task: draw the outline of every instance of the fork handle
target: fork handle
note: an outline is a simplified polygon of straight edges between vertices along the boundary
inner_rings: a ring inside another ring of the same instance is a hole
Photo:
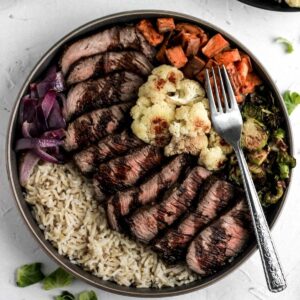
[[[268,286],[268,287],[271,292],[280,292],[286,288],[286,282],[278,257],[274,246],[272,240],[269,228],[259,199],[250,173],[248,167],[246,160],[239,144],[234,147],[234,148],[240,168],[241,172],[247,199],[249,206],[253,222],[255,234],[257,239],[260,254],[263,264],[264,271]]]

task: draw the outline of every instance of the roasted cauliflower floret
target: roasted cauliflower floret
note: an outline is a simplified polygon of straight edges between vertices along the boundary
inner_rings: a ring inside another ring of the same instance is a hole
[[[139,97],[136,104],[131,111],[133,122],[131,127],[135,135],[147,143],[159,146],[165,146],[171,140],[172,136],[175,136],[173,148],[175,155],[176,151],[175,144],[178,145],[178,139],[184,135],[185,140],[190,137],[194,138],[197,135],[201,135],[209,132],[211,126],[208,115],[204,98],[205,92],[198,82],[187,79],[184,79],[183,73],[173,66],[163,65],[153,70],[146,83],[141,86],[139,90]],[[191,141],[187,141],[186,144],[191,145]],[[181,142],[179,147],[183,147]],[[181,104],[189,104],[184,106]],[[184,149],[177,151],[184,151]]]
[[[136,136],[145,142],[151,144],[159,146],[165,146],[169,141],[171,137],[169,130],[170,123],[174,120],[175,114],[175,108],[163,101],[160,103],[154,104],[150,106],[142,105],[146,103],[145,98],[141,97],[138,101],[136,106],[131,110],[131,114],[134,120],[131,126],[132,130]]]
[[[223,153],[226,155],[230,154],[233,152],[233,148],[227,143],[226,142],[223,138],[218,135],[215,130],[211,129],[209,139],[209,147],[215,147],[217,146],[221,148]]]
[[[218,170],[223,167],[226,160],[227,159],[221,148],[222,147],[216,146],[215,147],[209,148],[205,148],[201,150],[198,162],[199,164],[205,166],[208,170],[215,171],[213,170]]]
[[[191,106],[182,106],[176,109],[175,118],[174,122],[171,124],[170,129],[171,134],[177,137],[184,135],[193,137],[199,134],[204,134],[209,132],[211,128],[211,123],[208,117],[208,114],[204,106],[201,102],[197,102]]]
[[[170,143],[164,148],[164,152],[166,156],[171,156],[177,154],[185,153],[189,153],[193,155],[199,155],[199,154],[201,150],[202,149],[206,148],[208,144],[208,139],[206,135],[204,134],[199,134],[193,137],[189,136],[181,136],[179,137],[173,136]]]
[[[172,95],[176,94],[180,81],[184,79],[183,73],[176,68],[171,66],[163,65],[153,69],[152,74],[148,78],[147,82],[140,87],[138,97],[146,97],[150,99],[152,103],[159,103],[162,101],[170,101],[167,95]]]
[[[204,98],[205,94],[205,92],[203,88],[195,81],[188,79],[183,79],[183,80],[179,82],[176,92],[173,95],[169,93],[169,99],[174,103],[178,105],[184,105],[198,101],[200,101]]]
[[[210,131],[211,127],[211,123],[208,117],[208,114],[204,106],[200,101],[190,106],[189,105],[182,106],[176,109],[175,120],[170,124],[169,130],[172,136],[172,139],[170,143],[165,149],[165,154],[168,156],[181,153],[190,153],[194,155],[198,155],[203,148],[207,147],[208,141],[206,134]]]

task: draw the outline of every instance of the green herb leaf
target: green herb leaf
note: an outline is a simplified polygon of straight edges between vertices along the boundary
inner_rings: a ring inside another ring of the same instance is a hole
[[[31,264],[27,264],[22,266],[17,269],[16,279],[16,283],[18,287],[25,287],[36,283],[40,281],[45,277],[43,273],[41,272],[41,268],[42,264],[40,263],[35,263]]]
[[[274,40],[278,43],[279,43],[283,44],[285,47],[285,51],[288,53],[292,53],[294,49],[292,43],[286,39],[282,37],[279,37]]]
[[[291,114],[296,107],[296,106],[300,104],[300,94],[299,94],[296,92],[294,92],[286,91],[283,96],[283,98],[287,108],[289,114]]]
[[[94,291],[83,291],[85,292],[81,292],[78,297],[78,300],[97,300],[97,297]]]
[[[55,297],[54,299],[57,300],[75,300],[75,296],[67,291],[63,291],[61,294],[61,295]]]
[[[48,290],[56,288],[63,287],[67,286],[71,284],[73,279],[73,276],[68,273],[64,270],[60,268],[58,268],[44,279],[43,282],[43,288],[46,290]]]

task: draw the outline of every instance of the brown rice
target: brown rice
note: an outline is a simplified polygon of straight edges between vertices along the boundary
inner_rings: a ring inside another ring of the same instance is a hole
[[[104,210],[93,198],[93,191],[91,183],[79,173],[72,164],[60,165],[45,163],[36,167],[26,186],[27,192],[25,198],[32,206],[34,216],[47,239],[58,249],[59,254],[67,256],[75,264],[81,265],[84,269],[105,280],[111,280],[121,285],[128,286],[132,285],[139,288],[150,287],[170,287],[182,285],[196,280],[197,276],[184,265],[167,266],[158,258],[156,254],[147,247],[134,241],[123,235],[109,229]]]

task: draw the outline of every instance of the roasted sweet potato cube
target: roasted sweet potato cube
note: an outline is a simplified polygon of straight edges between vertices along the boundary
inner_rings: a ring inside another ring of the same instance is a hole
[[[229,47],[229,43],[228,41],[224,39],[222,35],[218,33],[212,37],[202,49],[202,53],[206,56],[210,58],[214,57],[214,56],[222,51],[228,47]]]
[[[198,53],[200,46],[200,38],[196,37],[191,37],[188,41],[186,47],[186,51],[185,49],[186,56],[191,57],[189,56],[194,56]]]
[[[193,56],[188,62],[184,68],[183,71],[184,75],[188,78],[192,78],[197,74],[201,72],[204,67],[206,63],[206,62],[201,59],[201,58],[197,56]]]
[[[188,60],[184,52],[182,47],[180,45],[172,48],[167,49],[166,52],[166,56],[171,64],[176,67],[179,68],[180,68],[184,67]]]
[[[241,57],[238,49],[231,49],[233,50],[224,51],[216,55],[215,55],[214,59],[216,60],[219,65],[225,65],[225,66],[231,63],[233,63],[241,60]]]
[[[242,86],[242,82],[239,74],[238,73],[236,68],[234,64],[233,63],[226,65],[226,69],[229,77],[231,81],[232,86],[235,93],[238,94],[238,92],[241,86]]]
[[[244,82],[246,80],[248,73],[252,72],[252,68],[251,61],[248,55],[242,55],[241,60],[235,64],[236,66],[237,72],[238,72],[240,76],[242,81]]]
[[[178,23],[175,28],[177,31],[181,31],[197,35],[197,36],[201,36],[201,35],[205,34],[204,30],[199,27],[199,26],[188,23]]]
[[[145,38],[152,46],[156,46],[163,42],[164,36],[156,31],[152,24],[149,20],[143,19],[137,25],[137,29],[142,33]]]
[[[202,47],[208,42],[208,38],[207,34],[204,34],[200,36],[200,47]]]
[[[157,21],[157,27],[159,32],[162,33],[173,31],[175,29],[175,25],[174,20],[173,18],[158,18]]]
[[[203,83],[205,79],[205,69],[209,69],[209,71],[212,67],[216,67],[218,65],[216,61],[212,59],[209,59],[203,69],[195,76],[197,80],[198,80]]]
[[[255,87],[260,85],[262,82],[261,80],[256,74],[252,73],[248,73],[245,81],[242,86],[240,90],[243,95],[249,95],[247,94],[252,93],[255,91]]]
[[[156,56],[157,61],[159,61],[161,63],[165,63],[167,62],[166,55],[166,49],[168,45],[170,39],[172,35],[172,32],[170,32],[164,40],[163,43],[157,53]]]

